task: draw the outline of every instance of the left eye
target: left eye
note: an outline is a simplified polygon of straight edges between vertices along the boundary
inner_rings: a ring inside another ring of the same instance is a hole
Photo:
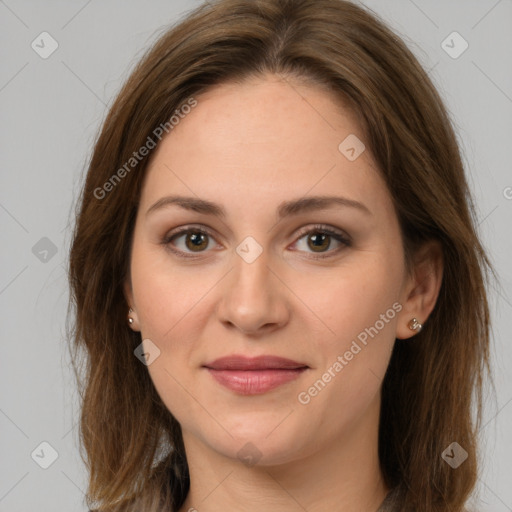
[[[205,252],[209,245],[209,237],[214,239],[212,234],[208,231],[202,228],[184,227],[166,236],[162,242],[171,251],[177,255],[183,257],[195,257],[189,253],[198,253]],[[311,256],[310,257],[319,259],[328,257],[339,251],[340,247],[336,250],[327,251],[331,246],[331,239],[337,241],[342,247],[351,245],[350,239],[341,233],[324,226],[314,226],[313,228],[306,231],[301,232],[295,246],[303,239],[307,237],[307,247],[311,249],[313,253],[320,254],[327,253],[327,255]],[[185,248],[176,248],[175,241],[183,237],[185,240]]]
[[[297,245],[302,239],[306,238],[307,247],[311,249],[315,253],[323,253],[328,252],[328,256],[315,256],[318,257],[327,257],[331,255],[330,253],[339,252],[336,250],[327,251],[331,246],[333,238],[339,244],[339,248],[343,246],[350,246],[350,241],[342,234],[331,230],[327,228],[318,227],[308,231],[301,236],[296,243]]]

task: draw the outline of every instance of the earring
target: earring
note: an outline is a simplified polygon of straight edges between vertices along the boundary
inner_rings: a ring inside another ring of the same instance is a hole
[[[423,325],[419,323],[419,322],[416,318],[412,318],[408,324],[408,326],[411,330],[416,331],[419,333],[422,330],[423,326]]]
[[[133,324],[133,318],[129,316],[128,319],[129,324]],[[129,310],[129,313],[132,313],[133,311],[133,310],[131,307]]]

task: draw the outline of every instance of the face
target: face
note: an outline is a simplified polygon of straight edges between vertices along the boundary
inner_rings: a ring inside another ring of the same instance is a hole
[[[198,104],[157,147],[145,178],[133,238],[130,281],[125,290],[146,351],[158,355],[147,368],[161,399],[182,426],[183,436],[232,459],[249,441],[263,466],[293,461],[352,436],[359,428],[377,425],[381,385],[395,340],[406,281],[401,235],[392,200],[367,147],[361,152],[364,136],[354,116],[326,91],[312,86],[287,83],[272,75],[241,84],[224,84],[196,97]],[[269,369],[268,358],[259,370],[242,370],[235,360],[231,369],[212,369],[214,360],[228,356],[274,356],[294,361],[296,368]],[[217,214],[202,207],[161,199],[177,195],[217,204]],[[316,196],[342,198],[328,202],[291,203]]]

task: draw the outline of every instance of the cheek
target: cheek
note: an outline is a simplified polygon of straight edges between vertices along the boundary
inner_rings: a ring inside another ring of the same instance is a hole
[[[309,321],[311,330],[315,324],[321,332],[320,339],[333,341],[327,345],[339,348],[378,322],[377,329],[382,332],[383,337],[394,338],[390,324],[394,324],[397,311],[392,306],[400,297],[400,282],[401,268],[396,262],[400,262],[399,254],[394,263],[392,257],[388,258],[380,252],[365,251],[354,254],[342,262],[339,268],[314,273],[308,272],[297,273],[293,278],[293,291],[305,305],[304,312]],[[381,315],[386,316],[381,322]]]
[[[333,342],[324,341],[316,344],[316,351],[322,354],[321,363],[300,390],[296,398],[296,407],[301,413],[307,428],[322,430],[326,438],[334,438],[344,432],[348,435],[349,431],[368,418],[368,414],[377,414],[378,408],[376,402],[388,366],[395,340],[396,324],[396,315],[401,308],[399,304],[384,301],[382,307],[376,304],[370,309],[367,302],[366,309],[352,308],[353,316],[339,316],[337,326],[339,334]],[[349,328],[344,329],[347,324]]]
[[[202,411],[195,408],[196,403],[191,396],[196,396],[194,380],[199,362],[197,351],[204,327],[203,319],[209,318],[204,311],[205,302],[200,299],[212,285],[207,277],[204,286],[193,286],[197,281],[191,281],[192,272],[189,274],[153,265],[143,266],[143,259],[133,260],[141,265],[132,274],[133,286],[142,339],[149,339],[158,347],[159,355],[147,368],[156,390],[167,408],[180,423],[191,417],[200,417]]]
[[[201,298],[215,282],[210,273],[198,266],[185,268],[176,264],[162,247],[152,247],[143,241],[134,246],[132,257],[132,285],[138,317],[142,335],[165,343],[169,340],[176,339],[178,331],[190,332],[199,322],[191,322],[191,319],[197,320],[201,309]]]
[[[190,397],[186,391],[193,390],[193,381],[190,377],[202,362],[197,345],[203,337],[206,322],[210,318],[207,293],[218,280],[211,272],[199,266],[181,267],[172,262],[170,257],[160,247],[154,248],[140,244],[134,247],[132,254],[132,286],[142,339],[150,339],[160,351],[158,357],[148,366],[148,370],[157,390],[167,407],[173,412],[190,406]]]
[[[299,403],[315,403],[318,408],[329,408],[329,404],[336,403],[338,407],[330,408],[329,414],[337,418],[355,416],[365,409],[378,391],[387,368],[395,340],[397,317],[403,306],[398,302],[400,268],[383,259],[382,254],[368,253],[358,258],[360,264],[351,266],[349,271],[340,271],[337,278],[320,282],[323,286],[323,294],[318,286],[308,296],[308,305],[323,321],[328,328],[314,342],[318,356],[318,366],[302,396],[297,398]]]

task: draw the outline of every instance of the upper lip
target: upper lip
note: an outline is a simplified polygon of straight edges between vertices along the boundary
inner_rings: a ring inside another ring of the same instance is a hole
[[[222,357],[204,365],[205,367],[216,370],[253,370],[276,369],[292,369],[307,368],[308,366],[303,363],[280,357],[268,355],[259,356],[254,358],[238,355],[232,355],[230,356]]]

